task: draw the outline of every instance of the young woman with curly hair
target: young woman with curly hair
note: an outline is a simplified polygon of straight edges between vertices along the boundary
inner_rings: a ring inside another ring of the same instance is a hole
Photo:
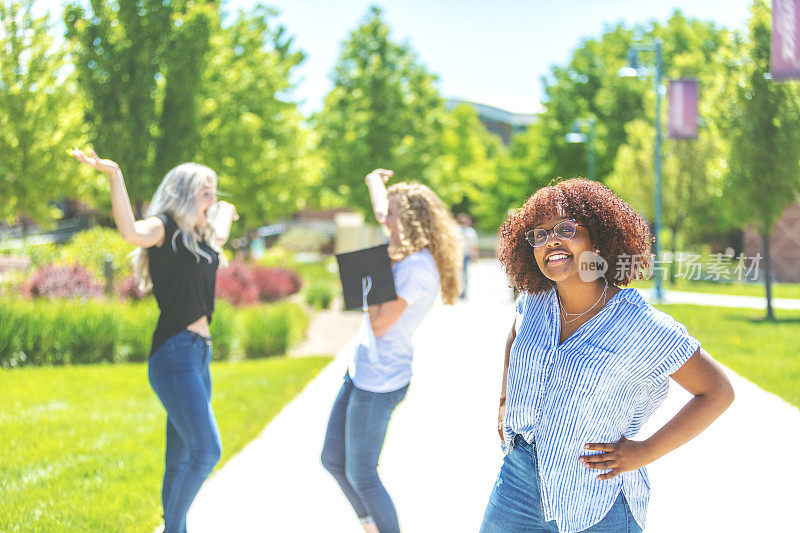
[[[680,446],[708,427],[732,403],[734,392],[722,370],[683,325],[645,302],[634,288],[619,288],[642,276],[649,263],[651,235],[645,222],[622,200],[599,182],[572,178],[541,189],[505,221],[500,230],[500,260],[515,287],[522,292],[516,303],[516,318],[507,340],[498,429],[506,454],[484,516],[481,532],[635,532],[643,529],[650,490],[645,465]],[[694,395],[684,408],[650,438],[641,441],[631,440],[666,396],[669,376]]]
[[[426,186],[415,183],[397,183],[386,189],[385,184],[392,175],[392,171],[377,168],[365,178],[370,194],[375,215],[389,237],[389,253],[393,263],[392,270],[397,291],[397,299],[383,304],[369,306],[369,322],[372,328],[362,327],[357,346],[372,346],[372,350],[357,350],[331,412],[321,458],[324,466],[336,480],[355,511],[367,533],[396,533],[400,531],[396,510],[377,473],[378,462],[392,412],[405,396],[410,382],[413,351],[411,337],[430,310],[440,293],[445,304],[453,304],[460,291],[460,272],[462,256],[458,231],[452,216],[438,197]]]

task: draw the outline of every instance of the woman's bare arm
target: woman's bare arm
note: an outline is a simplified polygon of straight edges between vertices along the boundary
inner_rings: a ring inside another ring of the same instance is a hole
[[[498,415],[498,432],[502,443],[504,439],[503,432],[503,423],[505,415],[506,390],[511,349],[516,336],[515,327],[516,323],[514,323],[508,335],[505,347],[504,364]]]
[[[671,377],[694,396],[675,416],[649,438],[643,441],[633,441],[623,438],[615,443],[590,443],[586,445],[587,449],[606,452],[599,454],[580,457],[588,468],[611,470],[610,472],[599,475],[598,479],[609,479],[625,471],[634,470],[646,465],[684,444],[702,432],[731,405],[734,399],[733,388],[721,368],[704,349],[700,348]]]
[[[384,223],[388,214],[388,199],[387,190],[385,185],[389,178],[393,176],[393,171],[384,169],[375,169],[365,177],[365,181],[369,190],[373,211],[378,222],[382,224]]]
[[[239,219],[238,213],[234,205],[227,202],[222,201],[218,202],[217,209],[214,219],[211,223],[214,227],[214,231],[216,238],[216,244],[221,247],[226,243],[230,236],[231,227],[233,222]]]
[[[408,306],[407,302],[398,296],[397,299],[376,305],[370,305],[368,310],[373,331],[376,336],[380,336],[386,333],[400,318],[402,314]]]
[[[118,164],[111,160],[101,158],[91,149],[88,155],[78,148],[69,151],[71,155],[81,162],[108,175],[112,207],[112,212],[115,223],[123,239],[132,244],[144,248],[148,248],[156,245],[160,245],[163,240],[165,232],[164,224],[157,217],[149,217],[140,221],[135,220],[121,170]]]

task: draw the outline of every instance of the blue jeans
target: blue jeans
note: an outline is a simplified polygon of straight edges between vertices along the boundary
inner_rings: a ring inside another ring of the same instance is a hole
[[[467,294],[468,276],[468,272],[472,257],[468,255],[463,257],[462,274],[462,283],[463,281],[462,291],[459,297],[462,298],[466,298]]]
[[[162,491],[162,502],[165,524],[165,533],[186,533],[186,513],[200,487],[219,460],[221,453],[221,439],[210,402],[211,388],[209,365],[211,358],[210,341],[195,333],[185,330],[170,338],[152,354],[148,362],[148,374],[151,385],[167,412],[165,468]]]
[[[534,446],[517,436],[512,450],[506,455],[486,509],[480,533],[558,533],[558,529],[555,521],[544,521],[540,496],[538,466]],[[613,506],[600,522],[582,531],[586,533],[641,533],[641,529],[633,517],[621,491]]]
[[[337,481],[362,523],[373,521],[381,533],[398,533],[400,529],[395,508],[378,475],[377,466],[392,412],[405,396],[409,385],[389,393],[375,393],[356,388],[347,374],[334,403],[327,428],[321,459],[323,465]]]

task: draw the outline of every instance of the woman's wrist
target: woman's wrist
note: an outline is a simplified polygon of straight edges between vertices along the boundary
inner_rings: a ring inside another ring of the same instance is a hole
[[[656,447],[652,441],[651,442],[652,437],[641,441],[637,441],[640,447],[646,464],[650,464],[664,454],[657,454]]]
[[[122,178],[122,174],[119,165],[115,164],[110,168],[105,171],[105,172],[110,179],[116,179],[121,180]]]
[[[367,186],[369,186],[375,184],[382,184],[384,183],[383,179],[380,175],[373,173],[369,173],[365,178],[365,182]]]
[[[216,219],[223,220],[232,222],[238,219],[237,211],[235,206],[228,202],[222,201],[218,202],[216,212]]]

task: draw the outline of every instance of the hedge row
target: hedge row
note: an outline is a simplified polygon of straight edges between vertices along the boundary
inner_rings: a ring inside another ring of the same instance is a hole
[[[48,299],[26,300],[3,298],[0,302],[0,367],[10,367],[28,365],[42,365],[111,363],[146,360],[158,314],[157,309],[152,301],[134,303],[104,300],[72,300]],[[283,354],[294,344],[305,336],[309,319],[304,309],[300,305],[288,302],[255,306],[237,309],[224,302],[218,302],[211,326],[214,360],[227,359],[239,354],[249,357],[262,357]]]

